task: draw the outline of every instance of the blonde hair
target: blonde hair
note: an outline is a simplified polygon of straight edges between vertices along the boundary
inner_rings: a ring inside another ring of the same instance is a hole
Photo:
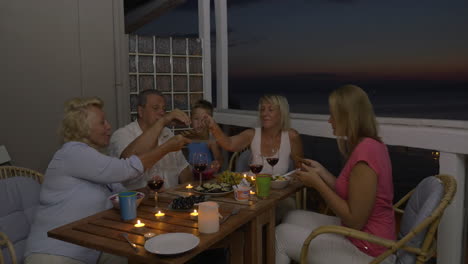
[[[90,97],[88,98],[74,98],[70,100],[65,103],[64,114],[61,124],[60,130],[60,134],[62,138],[63,143],[71,141],[77,141],[85,143],[91,146],[92,145],[88,138],[90,131],[88,120],[89,112],[89,108],[93,106],[102,109],[104,105],[103,101],[97,97]]]
[[[284,96],[278,95],[264,95],[259,99],[258,110],[259,114],[259,118],[260,120],[261,110],[261,105],[265,103],[268,103],[279,107],[281,123],[281,129],[282,131],[286,131],[290,129],[290,124],[289,105],[287,100]]]
[[[378,127],[372,104],[371,103],[366,92],[359,87],[354,85],[345,85],[331,92],[329,99],[330,110],[336,125],[337,139],[340,152],[347,158],[362,139],[366,137],[381,141],[380,137],[378,135]],[[342,137],[339,136],[345,136],[346,140]]]

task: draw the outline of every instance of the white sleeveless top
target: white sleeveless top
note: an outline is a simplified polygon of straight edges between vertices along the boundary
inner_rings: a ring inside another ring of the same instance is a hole
[[[291,147],[288,130],[281,133],[281,141],[278,155],[279,159],[278,163],[274,167],[274,175],[283,174],[288,172],[289,162],[291,151]],[[255,128],[255,134],[250,146],[253,155],[261,155],[261,128]],[[272,174],[272,167],[265,159],[269,157],[263,157],[263,170],[259,173],[265,173]]]

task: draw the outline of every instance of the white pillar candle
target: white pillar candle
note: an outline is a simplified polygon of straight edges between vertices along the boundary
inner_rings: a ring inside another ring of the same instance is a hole
[[[212,201],[208,202],[203,202],[199,204],[198,224],[199,232],[208,234],[217,232],[219,229],[219,214],[218,210],[219,206],[216,202],[210,202]]]

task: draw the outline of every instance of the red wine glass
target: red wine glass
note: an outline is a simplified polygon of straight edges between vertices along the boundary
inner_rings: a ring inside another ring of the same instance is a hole
[[[154,192],[155,206],[154,211],[157,211],[158,207],[158,192],[162,187],[164,184],[164,179],[157,175],[155,176],[154,176],[147,182],[147,186],[151,189],[150,190]]]
[[[206,169],[208,165],[208,161],[207,154],[205,153],[194,153],[192,159],[192,163],[194,168],[199,174],[199,186],[202,186],[202,172]]]
[[[271,154],[270,156],[266,158],[266,159],[268,163],[272,168],[272,177],[274,174],[274,166],[278,163],[279,159],[279,151],[275,149],[272,149]]]
[[[258,155],[253,155],[251,156],[249,166],[251,171],[256,175],[262,171],[263,167],[263,158],[262,156],[257,154]]]

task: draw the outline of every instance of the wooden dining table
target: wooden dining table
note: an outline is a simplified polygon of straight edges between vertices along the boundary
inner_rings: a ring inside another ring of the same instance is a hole
[[[235,209],[239,209],[237,214],[232,215],[225,221],[220,224],[219,231],[211,234],[203,234],[198,231],[198,221],[190,216],[190,212],[170,210],[168,206],[171,201],[178,197],[193,194],[185,188],[187,184],[177,186],[159,193],[158,208],[166,214],[162,219],[156,219],[154,212],[155,200],[145,198],[137,210],[137,218],[130,221],[121,220],[119,210],[114,208],[92,215],[49,231],[47,236],[89,248],[128,258],[129,263],[185,263],[206,250],[214,248],[229,248],[231,263],[274,263],[275,253],[275,212],[279,201],[294,194],[303,188],[302,183],[290,183],[286,188],[278,190],[271,190],[268,198],[263,199],[255,198],[251,201],[241,202],[235,200],[232,192],[222,196],[210,196],[209,200],[219,203],[219,212],[225,218]],[[186,252],[174,255],[160,255],[149,252],[144,248],[145,241],[144,234],[150,232],[157,235],[176,232],[189,233],[198,237],[200,241],[196,247]],[[126,232],[130,241],[136,244],[137,250],[133,249],[121,234]],[[145,227],[134,227],[138,220],[145,223]]]

